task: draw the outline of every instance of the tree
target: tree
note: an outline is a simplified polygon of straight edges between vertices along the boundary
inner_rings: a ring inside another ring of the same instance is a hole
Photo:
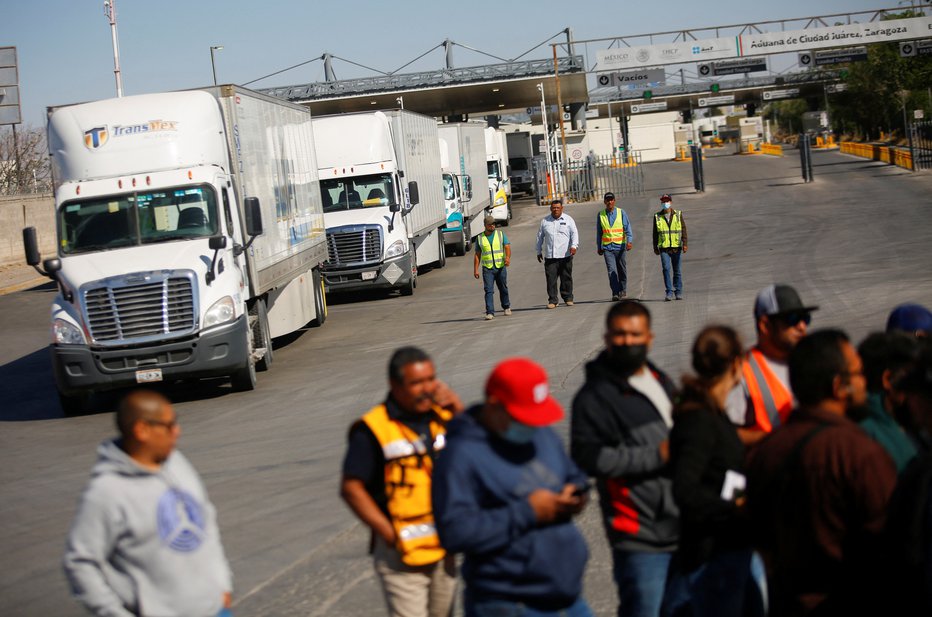
[[[34,193],[51,191],[51,174],[50,165],[44,130],[20,125],[14,133],[12,127],[5,129],[0,126],[0,180],[0,194]]]

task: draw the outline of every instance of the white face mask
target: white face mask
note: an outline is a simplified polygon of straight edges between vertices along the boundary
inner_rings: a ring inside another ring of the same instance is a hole
[[[671,202],[662,202],[661,204],[663,209],[666,210],[671,208]]]

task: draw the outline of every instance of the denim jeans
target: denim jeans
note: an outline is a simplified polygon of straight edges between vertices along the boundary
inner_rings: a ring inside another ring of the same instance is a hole
[[[548,296],[548,302],[552,304],[558,304],[557,287],[557,282],[559,278],[559,293],[564,301],[573,301],[573,283],[572,276],[573,256],[561,258],[545,258],[544,262]]]
[[[626,252],[626,247],[621,247],[620,251],[603,250],[603,257],[607,268],[609,281],[613,297],[614,296],[626,291],[627,285]]]
[[[483,267],[482,270],[485,295],[485,300],[486,314],[494,314],[494,286],[497,285],[500,293],[501,304],[503,309],[510,308],[510,303],[507,285],[507,268],[487,268]]]
[[[545,610],[532,608],[522,603],[505,600],[484,600],[471,598],[467,592],[464,599],[465,617],[595,617],[591,610],[582,598],[577,599],[575,603],[565,609],[551,610]]]
[[[752,560],[752,551],[748,549],[730,551],[717,554],[691,572],[686,575],[689,587],[690,603],[693,617],[761,617],[764,613],[764,607],[758,586],[752,578],[751,568]]]
[[[619,603],[617,615],[621,617],[657,617],[670,615],[669,608],[680,607],[688,603],[688,589],[686,579],[670,569],[673,553],[668,552],[654,553],[649,552],[613,550],[613,574],[618,591]]]
[[[675,292],[678,295],[682,295],[683,288],[682,284],[681,261],[681,251],[675,251],[668,252],[662,249],[660,254],[666,295],[669,296]]]

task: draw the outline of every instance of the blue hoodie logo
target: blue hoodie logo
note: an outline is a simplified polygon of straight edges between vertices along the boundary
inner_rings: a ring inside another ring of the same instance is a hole
[[[190,552],[198,549],[205,539],[205,519],[202,506],[189,494],[177,489],[169,489],[159,500],[157,511],[158,531],[160,537],[164,543],[174,550],[181,552]]]

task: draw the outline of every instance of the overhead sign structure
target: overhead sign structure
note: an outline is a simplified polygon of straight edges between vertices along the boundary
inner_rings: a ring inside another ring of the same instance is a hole
[[[848,86],[844,83],[838,83],[836,84],[828,84],[825,86],[826,92],[830,94],[843,92],[847,91]]]
[[[774,100],[794,98],[799,96],[800,91],[797,87],[788,89],[765,91],[763,93],[763,100],[767,101]]]
[[[734,95],[723,95],[719,96],[698,98],[698,106],[701,107],[717,106],[722,105],[731,105],[735,103],[735,99]]]
[[[913,57],[932,56],[932,39],[927,40],[923,40],[900,43],[900,57]]]
[[[18,124],[22,122],[20,104],[18,78],[17,55],[15,47],[0,47],[0,126],[8,124]]]
[[[838,64],[862,61],[867,61],[867,48],[863,46],[838,49],[818,50],[798,53],[798,64],[803,67],[818,66],[828,66]]]
[[[667,111],[667,101],[659,101],[650,103],[634,104],[631,105],[631,114],[654,112],[661,111]]]
[[[744,34],[733,37],[728,37],[602,50],[597,52],[597,71],[608,71],[700,61],[707,61],[830,48],[847,45],[857,46],[878,43],[901,41],[927,38],[932,32],[932,17],[926,16],[884,21],[768,33]]]
[[[758,58],[753,58],[714,62],[707,64],[698,64],[698,74],[703,77],[710,76],[718,76],[767,71],[768,67],[766,56]]]
[[[647,69],[645,70],[619,72],[615,72],[599,75],[598,82],[600,86],[629,87],[633,87],[649,85],[664,85],[666,78],[664,69]]]

